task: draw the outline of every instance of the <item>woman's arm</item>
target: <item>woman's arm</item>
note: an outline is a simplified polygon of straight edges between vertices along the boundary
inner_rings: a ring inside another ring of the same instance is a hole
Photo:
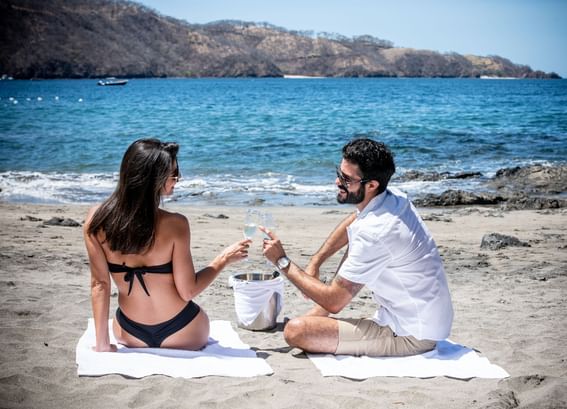
[[[98,352],[107,352],[116,351],[116,345],[110,344],[108,322],[111,284],[105,255],[100,244],[95,236],[88,234],[89,225],[96,208],[92,208],[89,212],[83,228],[84,239],[89,259],[91,274],[91,298],[94,321],[95,321],[96,344],[93,349]]]
[[[209,265],[197,272],[195,271],[190,248],[190,230],[189,223],[186,217],[179,214],[175,215],[175,222],[170,225],[175,229],[174,240],[173,258],[174,274],[174,281],[179,294],[184,300],[189,301],[194,298],[210,285],[222,270],[228,265],[241,260],[247,257],[250,240],[243,240],[235,243],[227,248],[213,259]]]

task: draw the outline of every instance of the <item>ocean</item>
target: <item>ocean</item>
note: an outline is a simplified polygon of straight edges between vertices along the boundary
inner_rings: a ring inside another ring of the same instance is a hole
[[[101,87],[93,80],[0,81],[0,201],[9,202],[54,203],[95,203],[108,196],[115,187],[121,158],[128,145],[140,137],[153,137],[180,143],[179,159],[182,177],[171,200],[186,204],[242,206],[259,205],[336,205],[335,167],[341,160],[341,147],[352,138],[365,136],[385,142],[395,154],[397,172],[391,184],[416,197],[449,189],[476,190],[499,169],[538,163],[550,165],[564,164],[567,160],[567,80],[501,80],[457,79],[347,78],[279,79],[131,79],[126,86]],[[480,176],[471,178],[407,179],[402,176],[410,171],[456,174],[479,171]]]

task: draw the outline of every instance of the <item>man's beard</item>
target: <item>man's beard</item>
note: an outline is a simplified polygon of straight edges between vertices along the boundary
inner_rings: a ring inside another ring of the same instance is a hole
[[[358,204],[362,202],[365,198],[365,189],[363,189],[362,183],[357,192],[350,192],[347,188],[343,186],[339,186],[339,190],[347,193],[346,197],[342,197],[339,192],[337,195],[337,199],[338,203],[343,204]]]

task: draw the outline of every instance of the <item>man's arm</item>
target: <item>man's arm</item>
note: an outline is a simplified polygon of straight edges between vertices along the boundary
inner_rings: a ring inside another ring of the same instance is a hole
[[[317,304],[315,304],[315,306],[305,314],[303,315],[308,316],[316,316],[325,317],[329,316],[330,312],[324,309],[324,308]],[[335,279],[342,265],[347,258],[348,256],[348,246],[347,249],[344,254],[334,274],[332,279]],[[310,273],[306,271],[306,275]],[[305,298],[308,298],[305,294],[304,295]]]
[[[352,282],[337,275],[333,280],[330,285],[320,282],[317,278],[311,276],[301,270],[301,268],[292,262],[288,268],[284,272],[285,276],[301,291],[321,307],[328,312],[336,314],[342,310],[362,288],[365,285]]]
[[[310,275],[317,278],[319,277],[319,270],[321,265],[329,258],[346,245],[348,244],[348,240],[347,227],[356,219],[356,213],[353,213],[344,219],[329,236],[318,251],[313,255],[305,270],[306,274]]]
[[[283,271],[286,277],[301,291],[328,312],[333,313],[338,313],[346,306],[364,285],[351,282],[339,276],[336,277],[329,286],[323,283],[317,278],[310,275],[305,272],[295,263],[291,262]],[[276,265],[278,260],[286,254],[280,241],[273,233],[262,227],[261,228],[270,238],[270,240],[264,240],[264,248],[263,252],[266,258]]]

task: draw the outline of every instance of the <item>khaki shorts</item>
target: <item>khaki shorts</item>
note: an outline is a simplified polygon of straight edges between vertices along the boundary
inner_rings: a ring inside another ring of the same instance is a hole
[[[412,336],[397,336],[388,326],[381,326],[370,319],[337,319],[339,326],[339,341],[335,354],[341,354],[359,356],[363,355],[368,356],[404,356],[420,354],[434,349],[436,345],[436,341],[426,340],[418,340]]]

